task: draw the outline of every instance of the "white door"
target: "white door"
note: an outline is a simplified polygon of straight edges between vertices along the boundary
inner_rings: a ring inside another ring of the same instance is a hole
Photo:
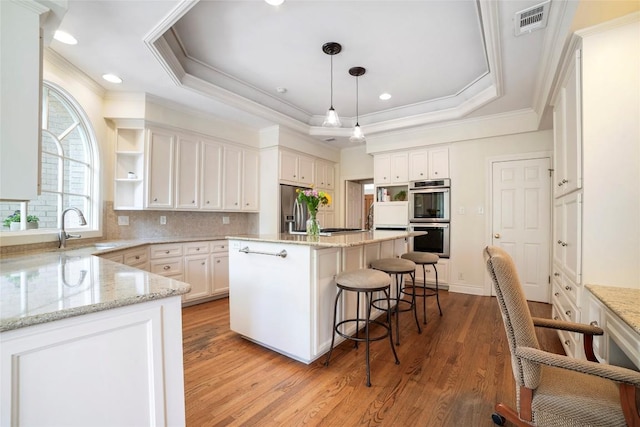
[[[350,228],[363,228],[363,188],[362,184],[356,182],[348,181],[346,183],[346,222],[345,227]]]
[[[519,277],[528,300],[549,303],[550,285],[549,281],[550,267],[550,187],[551,177],[549,176],[550,158],[535,159],[494,162],[492,166],[492,244],[501,247],[508,252],[515,261]]]

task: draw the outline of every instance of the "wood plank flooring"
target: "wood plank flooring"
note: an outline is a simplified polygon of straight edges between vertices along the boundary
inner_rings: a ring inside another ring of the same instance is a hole
[[[491,419],[494,404],[499,401],[514,406],[515,392],[504,328],[495,298],[441,292],[442,317],[438,316],[434,298],[428,298],[428,323],[419,335],[411,313],[401,313],[401,344],[396,348],[401,364],[396,366],[387,340],[375,342],[371,344],[371,388],[365,386],[364,345],[355,350],[352,342],[344,342],[334,350],[329,368],[324,366],[324,357],[308,365],[293,360],[248,341],[229,330],[228,299],[223,299],[183,309],[183,324],[186,410],[188,426],[357,426],[493,426]],[[562,347],[555,331],[537,330],[541,347],[563,355]],[[550,317],[551,306],[545,304],[529,303],[533,316]]]

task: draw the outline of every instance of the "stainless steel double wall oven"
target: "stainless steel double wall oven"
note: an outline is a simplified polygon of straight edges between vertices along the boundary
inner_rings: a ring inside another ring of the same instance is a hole
[[[425,231],[425,235],[414,237],[412,250],[437,254],[441,257],[448,258],[450,254],[450,212],[451,208],[450,197],[450,179],[440,179],[442,180],[411,181],[409,188],[410,227],[412,231]]]

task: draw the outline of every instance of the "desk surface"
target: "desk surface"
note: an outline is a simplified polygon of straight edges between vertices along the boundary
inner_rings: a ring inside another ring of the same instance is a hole
[[[586,288],[606,306],[637,333],[640,334],[640,289],[615,287],[587,284]]]

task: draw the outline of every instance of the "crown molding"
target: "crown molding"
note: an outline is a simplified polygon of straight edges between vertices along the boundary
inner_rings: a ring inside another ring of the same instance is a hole
[[[95,94],[101,97],[105,97],[106,89],[75,66],[60,55],[50,48],[45,48],[43,51],[43,57],[45,64],[47,63],[59,69],[64,75],[64,79],[71,79],[79,81],[88,88]],[[46,68],[43,63],[44,70],[46,71]]]
[[[582,38],[587,37],[604,32],[640,21],[640,12],[634,12],[627,15],[617,18],[589,27],[577,31],[574,33]]]

